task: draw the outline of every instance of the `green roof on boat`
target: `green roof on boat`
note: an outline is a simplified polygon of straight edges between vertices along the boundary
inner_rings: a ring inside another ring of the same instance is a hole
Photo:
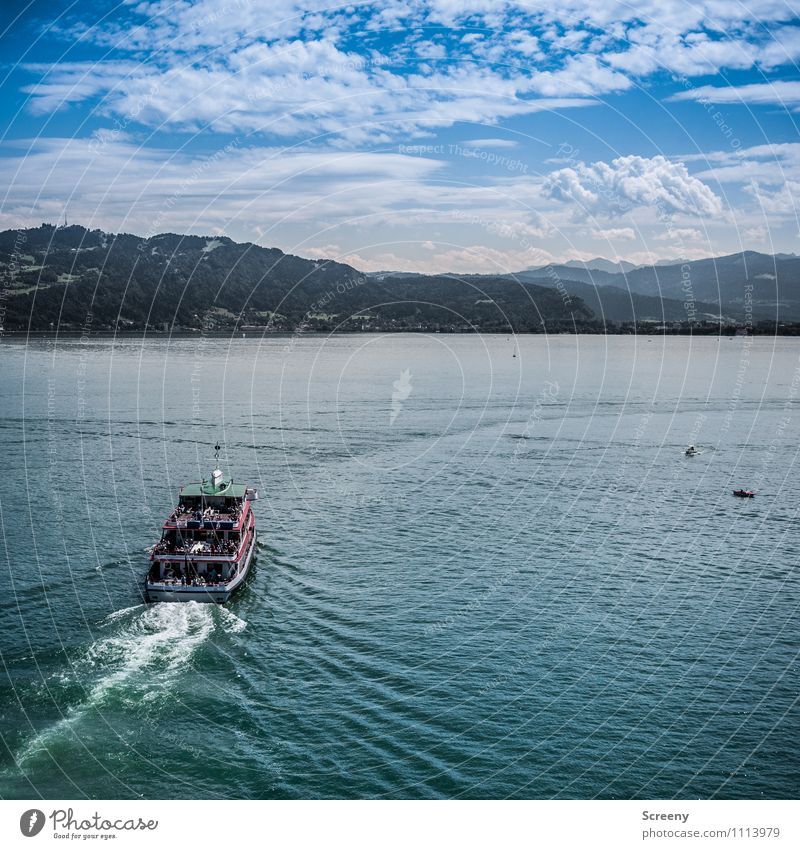
[[[202,483],[185,485],[181,490],[181,496],[195,497],[200,496],[220,496],[230,498],[244,498],[246,491],[246,486],[243,484],[235,484],[231,481],[222,481],[216,488],[211,481],[203,481]]]

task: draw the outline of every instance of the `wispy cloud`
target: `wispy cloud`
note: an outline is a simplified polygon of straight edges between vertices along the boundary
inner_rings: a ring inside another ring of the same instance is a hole
[[[711,103],[776,104],[794,108],[800,106],[800,81],[786,81],[776,80],[772,82],[740,85],[718,86],[705,85],[675,94],[670,99],[676,101],[701,101]]]
[[[464,140],[461,144],[468,147],[483,148],[491,149],[492,148],[514,148],[519,146],[519,142],[513,139],[495,138],[478,138],[474,139]]]

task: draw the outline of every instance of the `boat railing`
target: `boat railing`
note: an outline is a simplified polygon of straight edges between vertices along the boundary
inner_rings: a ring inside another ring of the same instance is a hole
[[[148,578],[147,585],[153,587],[188,588],[206,587],[210,588],[227,586],[234,578],[235,574],[226,579],[220,579],[216,581],[208,580],[187,581],[173,578],[161,578],[154,580]]]
[[[203,510],[180,506],[171,512],[167,520],[167,524],[173,524],[179,527],[199,527],[203,526],[214,527],[221,524],[225,526],[234,526],[238,524],[245,509],[241,507],[229,510],[218,510],[209,507]]]
[[[167,544],[160,543],[156,544],[153,550],[153,555],[168,556],[173,556],[177,555],[194,556],[235,557],[239,549],[239,544],[235,542],[216,544],[195,542],[188,545],[176,545],[172,547]]]
[[[148,574],[147,585],[182,586],[215,586],[226,585],[235,579],[239,572],[238,567],[232,567],[227,577],[216,573],[213,579],[205,573],[199,574],[195,574],[190,577],[183,573],[176,575],[172,569],[169,574],[155,578]]]

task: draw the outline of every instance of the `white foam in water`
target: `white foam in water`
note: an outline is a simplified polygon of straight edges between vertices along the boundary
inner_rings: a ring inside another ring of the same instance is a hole
[[[226,608],[220,607],[218,610],[222,628],[227,633],[239,633],[247,627],[247,622],[236,615]]]
[[[206,605],[195,602],[176,604],[161,603],[145,607],[142,613],[134,618],[120,633],[95,643],[87,652],[87,660],[93,665],[114,665],[118,661],[118,668],[96,686],[106,689],[144,669],[151,665],[154,679],[148,679],[152,685],[186,664],[195,648],[213,632],[214,626],[211,611]]]
[[[177,604],[161,603],[147,606],[139,605],[116,612],[107,617],[104,624],[111,624],[136,611],[130,621],[123,624],[118,632],[93,644],[79,664],[104,671],[101,677],[91,688],[85,701],[68,711],[67,716],[31,740],[15,760],[20,765],[38,751],[47,750],[49,742],[67,731],[74,733],[73,728],[88,711],[100,707],[108,694],[124,685],[129,685],[142,673],[147,672],[140,682],[147,692],[166,687],[176,679],[182,668],[188,665],[194,652],[214,631],[214,606],[195,602]],[[225,610],[221,629],[229,632],[241,630],[247,623]]]
[[[146,607],[146,605],[139,604],[133,606],[115,611],[106,616],[100,626],[106,626],[122,618],[133,611],[141,609]]]

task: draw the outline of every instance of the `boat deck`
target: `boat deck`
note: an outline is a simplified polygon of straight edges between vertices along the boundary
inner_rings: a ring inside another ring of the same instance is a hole
[[[194,588],[217,589],[225,590],[234,581],[236,576],[225,580],[220,580],[216,581],[200,579],[188,582],[173,578],[169,579],[160,579],[156,581],[146,581],[147,589],[162,590],[190,590]]]
[[[202,511],[179,507],[175,509],[164,524],[164,529],[182,528],[191,529],[239,530],[248,511],[246,504],[229,510],[216,510],[209,507]]]
[[[172,546],[162,540],[153,546],[153,554],[158,555],[160,559],[167,559],[173,557],[178,557],[182,558],[187,556],[208,558],[235,559],[241,550],[239,543],[231,541],[227,542],[213,543],[198,541],[183,545],[179,544]]]

